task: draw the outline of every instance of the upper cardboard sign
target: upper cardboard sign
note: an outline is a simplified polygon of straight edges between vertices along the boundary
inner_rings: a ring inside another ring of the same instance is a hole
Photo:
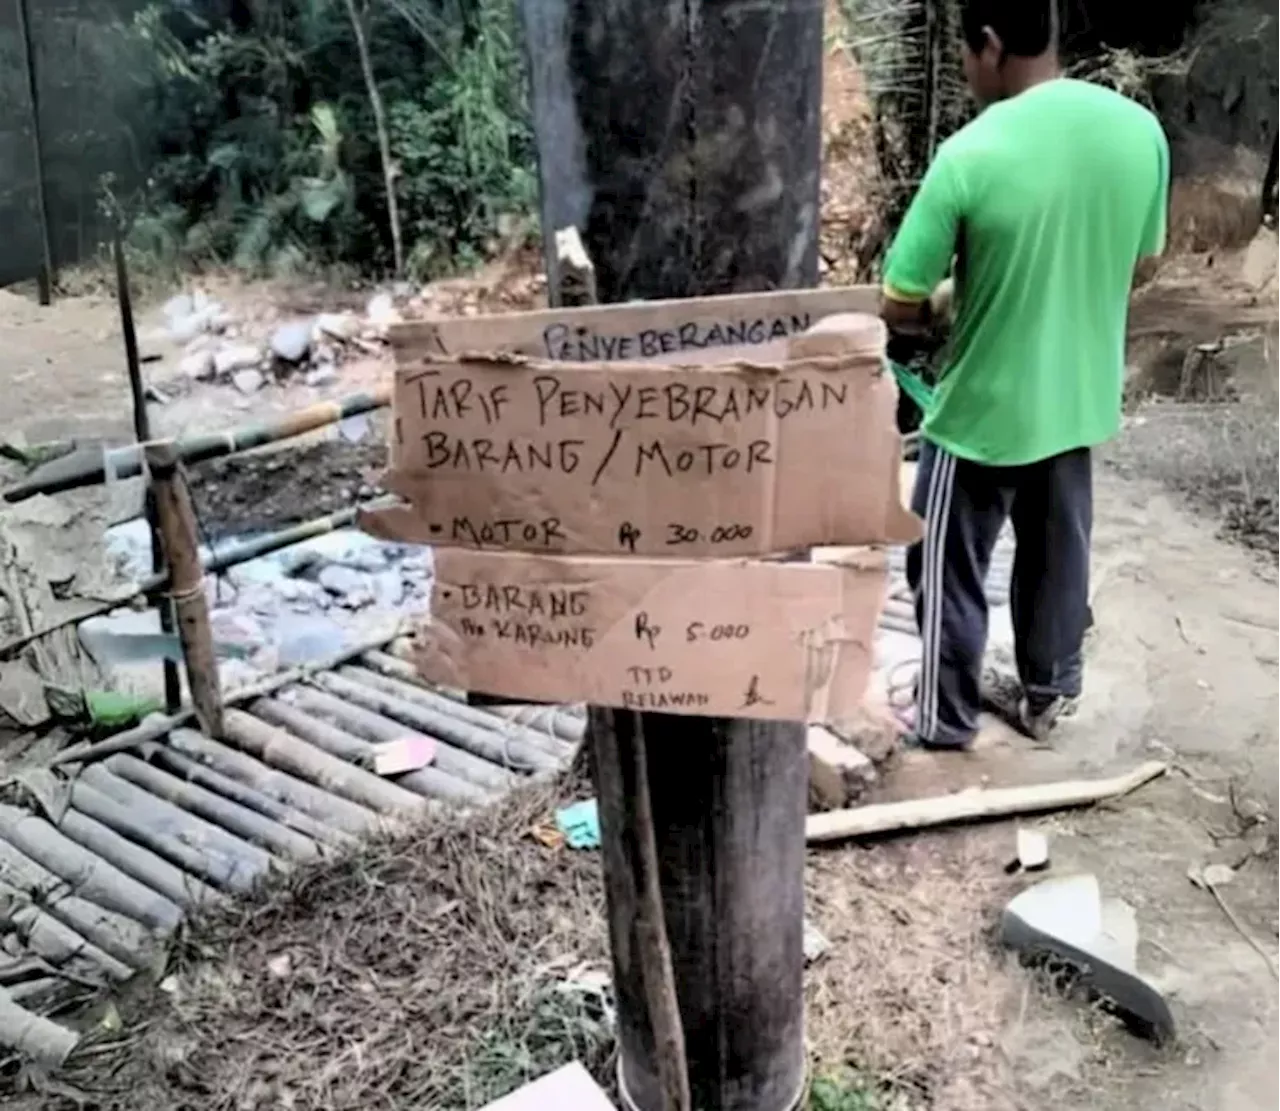
[[[851,313],[874,314],[878,311],[879,286],[782,291],[537,311],[406,323],[393,328],[389,336],[401,365],[419,357],[504,352],[557,361],[592,362],[636,361],[671,355],[687,355],[686,363],[706,362],[717,347],[750,346],[780,340],[805,331],[826,316]]]
[[[869,674],[876,619],[887,587],[886,563],[880,551],[862,551],[825,564],[590,557],[547,557],[438,548],[431,617],[413,635],[415,664],[431,682],[523,700],[576,701],[636,710],[779,720],[833,721],[848,717],[860,703]]]
[[[772,554],[811,546],[906,542],[919,536],[919,521],[902,507],[898,481],[900,442],[895,423],[896,387],[883,367],[884,328],[876,318],[836,316],[785,342],[719,350],[735,361],[703,366],[552,362],[516,357],[416,358],[396,370],[391,466],[383,485],[411,504],[367,515],[363,525],[373,533],[415,543],[549,553],[707,557]]]

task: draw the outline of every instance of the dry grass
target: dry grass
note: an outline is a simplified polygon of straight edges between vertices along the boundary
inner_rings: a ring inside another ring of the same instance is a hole
[[[570,1059],[580,1058],[607,1089],[612,1088],[614,1050],[599,855],[547,849],[525,834],[585,786],[571,782],[558,788],[529,788],[473,818],[436,822],[408,835],[369,846],[350,859],[300,871],[252,904],[232,908],[185,939],[162,990],[147,986],[119,1002],[124,1032],[91,1043],[54,1082],[25,1076],[6,1091],[0,1075],[0,1103],[16,1109],[122,1111],[350,1111],[474,1109]],[[808,867],[809,912],[834,945],[806,975],[816,1111],[998,1111],[1002,1107],[995,1049],[1006,989],[984,934],[987,914],[1001,903],[1003,876],[980,831],[860,848],[842,847],[811,855]]]
[[[848,1070],[876,1077],[884,1108],[928,1108],[940,1111],[1002,1111],[1008,1104],[997,1045],[1009,984],[988,933],[996,910],[1011,896],[997,848],[1001,832],[975,829],[923,835],[866,848],[852,846],[810,854],[807,888],[809,915],[833,944],[830,954],[810,970],[807,980],[807,1028],[818,1076]]]
[[[114,1055],[100,1046],[62,1077],[104,1111],[245,1111],[335,1109],[476,1108],[574,1056],[605,1079],[613,1047],[604,994],[580,975],[583,968],[607,968],[601,883],[595,855],[544,849],[524,833],[550,816],[557,797],[547,789],[531,789],[463,823],[431,824],[409,836],[369,846],[356,857],[299,873],[252,905],[239,907],[202,926],[185,946],[164,993],[151,991],[136,1009],[130,1036]],[[72,1106],[51,1098],[44,1107]]]

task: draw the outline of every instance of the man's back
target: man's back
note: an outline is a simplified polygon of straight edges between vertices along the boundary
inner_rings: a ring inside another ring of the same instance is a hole
[[[885,284],[908,295],[925,294],[938,258],[954,241],[957,257],[955,322],[933,411],[924,426],[925,436],[960,457],[997,465],[1022,464],[1108,439],[1118,431],[1128,295],[1136,261],[1163,249],[1169,149],[1158,122],[1147,110],[1107,89],[1059,78],[995,104],[941,147],[890,255]]]

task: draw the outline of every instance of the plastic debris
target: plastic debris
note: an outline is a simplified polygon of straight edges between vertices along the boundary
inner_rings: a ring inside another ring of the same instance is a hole
[[[571,848],[583,850],[600,848],[601,840],[597,801],[591,799],[559,809],[555,814],[557,828],[564,834],[566,841]]]

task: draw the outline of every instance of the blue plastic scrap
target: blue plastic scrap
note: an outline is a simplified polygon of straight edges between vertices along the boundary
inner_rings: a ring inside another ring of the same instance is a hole
[[[557,811],[555,817],[557,827],[564,835],[569,846],[574,849],[598,849],[601,844],[601,837],[597,801],[592,798],[563,808]]]

